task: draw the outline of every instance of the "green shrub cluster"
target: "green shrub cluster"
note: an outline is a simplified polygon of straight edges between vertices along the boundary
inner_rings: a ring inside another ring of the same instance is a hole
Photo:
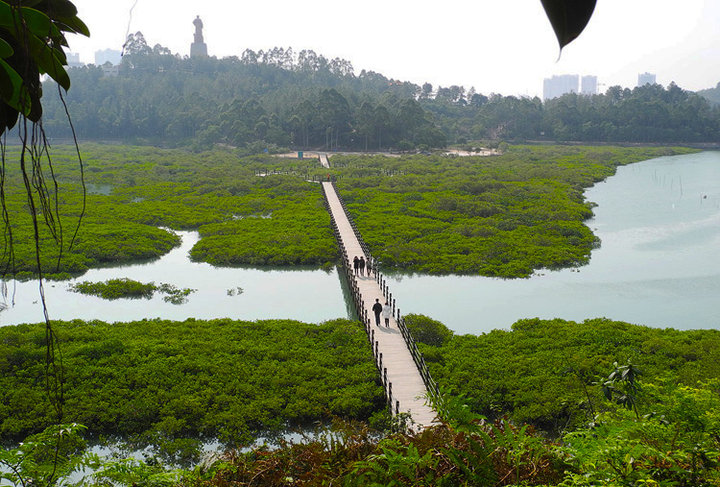
[[[333,432],[334,441],[325,436],[306,444],[288,445],[276,450],[258,449],[245,453],[232,452],[206,474],[186,473],[184,480],[192,485],[207,487],[235,484],[288,485],[336,485],[359,486],[371,485],[456,486],[547,486],[570,487],[657,485],[662,486],[715,486],[720,482],[720,382],[716,381],[695,387],[671,386],[660,388],[648,386],[647,414],[637,418],[627,410],[607,402],[607,411],[600,415],[594,425],[569,432],[555,440],[550,440],[529,426],[502,419],[490,421],[468,412],[462,400],[445,396],[442,423],[418,433],[398,433],[375,438],[362,428],[345,426]]]
[[[69,287],[71,291],[87,295],[97,296],[107,300],[112,300],[124,298],[137,299],[141,298],[150,299],[157,292],[167,295],[162,298],[167,302],[175,304],[183,304],[187,301],[187,297],[196,290],[188,288],[180,289],[173,285],[164,283],[157,285],[153,283],[144,283],[126,278],[119,278],[100,282],[83,281],[72,284]]]
[[[119,279],[111,279],[104,282],[97,282],[83,281],[70,285],[70,290],[81,294],[97,296],[107,300],[113,300],[123,298],[143,298],[150,299],[158,288],[152,283],[145,283],[125,278]]]
[[[319,186],[305,180],[320,178],[323,170],[316,160],[285,159],[269,156],[241,156],[230,150],[219,149],[201,153],[145,147],[86,145],[81,148],[86,165],[85,174],[88,191],[85,214],[78,235],[70,244],[84,204],[75,151],[63,146],[52,148],[53,162],[58,188],[50,197],[57,195],[63,233],[60,244],[42,224],[40,239],[42,271],[51,277],[67,278],[69,274],[81,274],[89,268],[157,258],[179,244],[179,237],[163,228],[198,230],[203,238],[192,254],[193,258],[217,265],[329,265],[337,259],[337,251]],[[14,254],[4,253],[3,273],[31,277],[37,272],[32,224],[26,206],[22,182],[14,165],[7,165],[6,197],[13,232]],[[17,151],[9,150],[6,158],[17,157]]]
[[[615,362],[622,363],[630,361],[642,371],[643,381],[656,384],[669,383],[691,386],[720,376],[720,330],[691,330],[659,329],[602,319],[592,319],[579,323],[557,319],[552,320],[526,319],[513,324],[512,331],[495,330],[481,335],[456,335],[439,346],[420,343],[433,378],[453,393],[472,398],[469,403],[476,412],[493,418],[507,415],[516,423],[530,423],[555,435],[567,429],[593,421],[603,392],[598,384]]]
[[[339,190],[367,243],[384,268],[427,273],[477,274],[504,277],[526,277],[536,269],[575,266],[585,264],[598,241],[584,222],[592,215],[592,204],[583,200],[583,189],[613,174],[616,166],[661,155],[685,153],[688,149],[548,146],[510,146],[502,156],[474,157],[418,156],[395,158],[381,156],[333,155],[331,170],[323,169],[314,158],[302,160],[269,156],[242,156],[227,148],[198,153],[146,147],[85,145],[82,149],[87,165],[85,172],[89,190],[86,214],[79,234],[70,248],[69,241],[83,206],[74,153],[67,147],[53,148],[53,161],[58,182],[58,205],[65,231],[62,248],[43,227],[40,245],[44,272],[62,278],[94,267],[157,258],[179,243],[178,237],[158,227],[199,230],[202,238],[191,251],[192,258],[216,265],[302,265],[329,266],[337,261],[338,253],[319,187],[308,179],[339,178]],[[15,267],[6,269],[28,277],[37,271],[32,232],[18,173],[11,167],[8,172],[7,199],[15,239]]]
[[[371,251],[383,268],[434,274],[476,274],[509,278],[529,276],[535,270],[543,268],[562,268],[587,264],[592,250],[600,243],[583,222],[592,216],[592,203],[584,200],[583,190],[615,173],[616,166],[663,155],[687,153],[689,149],[556,146],[511,146],[502,156],[482,157],[463,157],[423,156],[401,157],[338,155],[331,159],[339,180],[339,190]]]
[[[220,439],[229,444],[242,444],[262,433],[322,420],[332,415],[365,420],[385,404],[382,389],[376,382],[376,373],[362,325],[344,319],[315,325],[286,320],[247,322],[224,320],[174,322],[156,319],[112,324],[96,321],[57,322],[54,326],[59,337],[65,374],[65,419],[86,425],[92,435],[119,435],[125,438],[136,437],[139,442],[156,444],[179,439]],[[44,327],[40,325],[0,326],[0,441],[18,440],[29,433],[40,431],[54,420],[42,387],[45,363]]]

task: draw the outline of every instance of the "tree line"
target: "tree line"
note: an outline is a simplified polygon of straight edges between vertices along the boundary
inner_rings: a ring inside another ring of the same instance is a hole
[[[482,94],[458,85],[446,87],[397,81],[372,71],[355,72],[351,62],[339,58],[329,59],[313,51],[276,48],[265,51],[246,50],[240,57],[212,58],[182,58],[159,45],[149,47],[141,33],[131,35],[117,76],[106,75],[101,67],[91,65],[69,70],[74,88],[65,95],[78,135],[85,140],[118,140],[201,147],[223,144],[260,150],[276,147],[371,150],[433,148],[479,140],[537,140],[660,143],[720,142],[720,108],[701,96],[671,84],[667,89],[659,85],[648,85],[630,90],[615,85],[602,94],[590,96],[570,94],[544,102],[538,98]],[[56,88],[46,86],[44,126],[49,136],[63,138],[71,135]]]

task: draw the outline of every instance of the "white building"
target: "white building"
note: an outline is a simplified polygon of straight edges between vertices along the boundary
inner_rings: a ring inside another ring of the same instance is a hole
[[[119,65],[121,62],[121,52],[116,50],[110,49],[103,49],[95,52],[95,66],[102,66],[109,62],[110,64],[115,65]]]
[[[559,97],[567,93],[577,93],[579,84],[579,75],[554,75],[553,77],[544,79],[543,86],[543,99],[546,100]]]
[[[597,76],[591,75],[586,75],[581,77],[581,84],[580,93],[584,95],[595,95],[598,91],[598,87]]]
[[[638,81],[637,86],[640,87],[649,84],[651,85],[656,84],[656,76],[655,74],[647,73],[647,72],[638,75]]]
[[[84,64],[80,62],[80,53],[66,52],[67,65],[70,67],[82,67]]]

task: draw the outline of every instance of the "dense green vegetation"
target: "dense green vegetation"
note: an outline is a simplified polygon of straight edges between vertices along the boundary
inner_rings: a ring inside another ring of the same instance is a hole
[[[717,378],[720,331],[660,330],[599,319],[576,324],[559,320],[522,320],[510,331],[498,331],[478,336],[455,336],[439,323],[423,316],[408,316],[408,324],[422,342],[423,351],[441,385],[461,396],[446,395],[436,404],[442,423],[419,433],[406,432],[401,423],[386,431],[374,431],[363,423],[335,421],[332,430],[295,445],[281,443],[280,448],[257,447],[248,451],[229,450],[217,463],[190,471],[166,471],[156,459],[148,463],[79,457],[77,427],[66,427],[59,472],[63,476],[76,466],[91,465],[98,471],[85,484],[226,486],[231,485],[546,485],[550,486],[641,485],[712,486],[720,483],[720,383]],[[204,435],[219,434],[230,444],[243,444],[257,430],[323,417],[330,411],[350,418],[365,417],[382,403],[382,393],[372,381],[375,375],[361,326],[343,320],[313,326],[294,322],[241,323],[222,320],[203,322],[189,320],[182,323],[156,321],[109,325],[102,323],[62,323],[71,386],[67,406],[80,418],[111,434],[136,433],[165,450],[165,459],[180,460]],[[14,411],[12,418],[0,417],[5,438],[24,424],[27,429],[40,428],[43,398],[32,383],[42,365],[39,326],[0,327],[3,411]],[[48,479],[55,439],[48,431],[28,439],[19,470],[27,478]],[[17,461],[19,449],[0,449],[0,462]],[[549,430],[551,437],[519,419],[524,417]],[[492,418],[481,422],[480,409]],[[4,476],[17,479],[17,471]],[[286,346],[278,350],[277,339]]]
[[[154,282],[148,283],[144,283],[126,278],[120,278],[118,279],[112,279],[102,282],[81,281],[70,285],[70,290],[81,294],[97,296],[108,300],[112,300],[125,298],[136,299],[142,298],[149,299],[157,292],[167,295],[163,299],[174,304],[183,304],[187,301],[187,297],[196,290],[190,288],[180,289],[170,284],[162,283],[156,286]]]
[[[82,281],[71,285],[70,288],[73,292],[100,297],[104,299],[111,300],[125,298],[143,298],[150,299],[158,287],[151,283],[144,283],[126,278],[124,279],[113,279],[103,282]]]
[[[720,107],[714,106],[704,97],[682,89],[672,83],[666,88],[654,83],[631,89],[612,86],[603,94],[589,96],[572,93],[543,102],[536,98],[526,98],[474,95],[468,101],[461,96],[462,89],[454,96],[422,105],[438,119],[445,115],[444,123],[449,123],[455,131],[451,140],[457,142],[482,138],[495,138],[517,140],[660,143],[719,142],[720,118]]]
[[[76,224],[82,203],[72,151],[64,147],[53,148],[53,160],[59,184],[59,209],[65,231],[65,246],[58,266],[59,246],[43,226],[41,251],[45,273],[62,279],[94,267],[159,257],[179,242],[177,235],[157,227],[200,230],[201,239],[191,251],[191,258],[217,265],[298,265],[331,266],[337,259],[337,251],[320,188],[305,179],[338,178],[338,187],[373,254],[379,258],[385,270],[394,269],[432,273],[477,274],[506,277],[525,277],[536,269],[584,265],[598,241],[583,221],[591,216],[591,203],[583,200],[583,189],[615,172],[615,166],[662,155],[685,153],[690,149],[550,146],[508,146],[502,156],[481,157],[409,156],[402,157],[334,155],[331,170],[322,169],[316,160],[241,155],[230,149],[219,149],[195,154],[181,150],[118,146],[83,145],[89,194],[82,227],[72,248],[68,248],[69,234]],[[36,270],[33,237],[22,193],[9,189],[7,195],[14,235],[15,271],[28,278]],[[9,178],[14,187],[21,186],[11,168]],[[8,252],[4,264],[10,264]]]
[[[72,148],[58,147],[53,149],[53,163],[58,182],[59,211],[64,231],[62,258],[58,263],[59,246],[46,227],[41,228],[41,251],[44,272],[62,278],[83,272],[89,268],[158,257],[179,243],[177,235],[157,227],[180,229],[198,229],[203,238],[193,251],[193,258],[220,265],[291,265],[296,264],[329,265],[335,261],[337,252],[319,186],[304,180],[310,177],[320,178],[323,173],[316,160],[302,161],[265,156],[241,157],[232,150],[222,149],[196,154],[184,151],[122,146],[82,146],[88,190],[86,213],[74,246],[68,247],[82,207],[82,189],[78,184],[77,164]],[[14,255],[4,253],[5,274],[17,271],[22,276],[30,276],[36,269],[32,230],[19,177],[14,168],[9,166],[7,188],[8,209],[14,234]],[[7,156],[10,160],[17,153],[9,151]],[[14,268],[9,257],[14,257]]]
[[[186,475],[186,480],[202,486],[247,485],[257,481],[259,485],[344,485],[353,486],[376,485],[451,486],[462,485],[485,486],[519,485],[588,486],[634,486],[638,485],[711,486],[720,483],[719,456],[720,398],[711,387],[676,387],[663,390],[654,389],[653,414],[640,418],[631,417],[625,409],[606,403],[608,411],[599,416],[595,426],[567,434],[558,442],[549,441],[527,426],[516,425],[506,420],[487,422],[463,409],[461,402],[451,400],[442,414],[446,423],[415,434],[395,434],[380,439],[371,437],[365,429],[346,427],[339,432],[340,442],[323,438],[306,445],[295,445],[272,451],[265,450],[227,456],[228,460],[203,476],[196,474]]]
[[[452,273],[507,277],[526,277],[536,269],[578,266],[587,263],[591,252],[599,243],[584,221],[592,216],[592,203],[584,201],[583,191],[592,184],[614,174],[617,166],[663,155],[687,153],[688,149],[548,146],[510,146],[502,156],[452,158],[436,156],[401,157],[337,155],[330,160],[334,173],[339,177],[338,188],[372,253],[380,262],[382,268],[427,273]]]
[[[272,146],[307,148],[370,150],[393,148],[436,147],[479,140],[522,140],[661,143],[720,142],[720,110],[703,97],[675,86],[648,85],[630,90],[613,85],[603,94],[588,96],[570,94],[544,102],[535,98],[476,93],[475,89],[456,85],[444,87],[393,80],[369,70],[356,74],[350,62],[340,59],[329,59],[312,51],[277,48],[256,52],[247,49],[239,58],[182,59],[161,46],[149,47],[140,33],[131,36],[118,76],[104,76],[101,68],[92,66],[69,69],[73,87],[66,98],[81,140],[122,140],[128,142],[148,141],[157,144],[208,147],[218,143],[258,150]],[[56,90],[46,87],[44,126],[51,136],[68,138],[71,134]]]
[[[411,331],[426,330],[417,337],[433,377],[451,393],[472,398],[469,403],[476,412],[493,418],[507,415],[516,423],[530,423],[555,435],[593,421],[595,415],[602,411],[602,391],[596,384],[616,362],[622,365],[630,361],[642,371],[642,380],[662,390],[681,384],[692,387],[720,377],[720,330],[692,330],[658,329],[601,319],[593,319],[578,323],[556,319],[552,320],[526,319],[513,324],[512,331],[496,330],[479,336],[467,335],[448,337],[448,330],[427,318],[412,317],[407,321]],[[649,391],[639,403],[640,410],[649,413],[656,398]],[[720,392],[716,384],[708,391]]]
[[[149,47],[139,32],[129,39],[119,76],[104,77],[101,68],[92,66],[70,70],[74,88],[65,96],[78,133],[85,140],[102,140],[149,141],[171,145],[207,146],[220,143],[243,147],[297,146],[334,148],[351,146],[373,148],[393,146],[413,147],[418,144],[444,146],[446,137],[413,97],[416,85],[394,81],[371,71],[355,76],[350,62],[339,59],[328,59],[309,50],[293,53],[292,49],[277,48],[263,52],[245,51],[241,57],[193,59],[180,59],[161,46]],[[45,90],[45,127],[52,136],[70,137],[62,106],[54,90]]]
[[[183,322],[152,320],[114,324],[76,321],[54,323],[56,333],[60,336],[66,380],[65,418],[86,425],[92,435],[117,435],[156,445],[167,452],[181,456],[199,445],[201,440],[218,438],[229,445],[242,445],[263,433],[278,431],[337,416],[366,420],[384,404],[383,390],[375,382],[376,373],[362,325],[344,319],[314,325],[287,320],[248,322],[221,320],[204,321],[189,319]],[[16,440],[52,424],[52,417],[42,387],[45,355],[44,330],[41,325],[0,326],[0,438],[5,441]]]
[[[699,91],[698,94],[706,98],[716,105],[720,105],[720,82],[715,87],[704,90]]]

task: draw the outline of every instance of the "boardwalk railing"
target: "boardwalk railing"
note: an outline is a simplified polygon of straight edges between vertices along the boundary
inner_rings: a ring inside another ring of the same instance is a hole
[[[397,415],[400,411],[400,405],[398,400],[393,400],[392,383],[387,381],[387,369],[383,364],[383,357],[379,350],[378,343],[375,339],[375,332],[358,286],[351,259],[345,247],[337,224],[332,214],[325,187],[322,185],[325,205],[331,216],[331,223],[337,241],[339,245],[346,277],[350,287],[351,293],[357,314],[363,323],[371,346],[376,365],[379,371],[391,412]],[[385,298],[392,307],[393,317],[396,321],[406,345],[416,365],[431,399],[435,400],[439,399],[439,389],[437,384],[431,376],[422,354],[419,350],[416,342],[406,325],[386,282],[379,270],[377,261],[371,255],[368,247],[362,237],[343,200],[338,193],[334,182],[331,182],[333,187],[356,237],[370,263],[372,262],[375,278]]]

